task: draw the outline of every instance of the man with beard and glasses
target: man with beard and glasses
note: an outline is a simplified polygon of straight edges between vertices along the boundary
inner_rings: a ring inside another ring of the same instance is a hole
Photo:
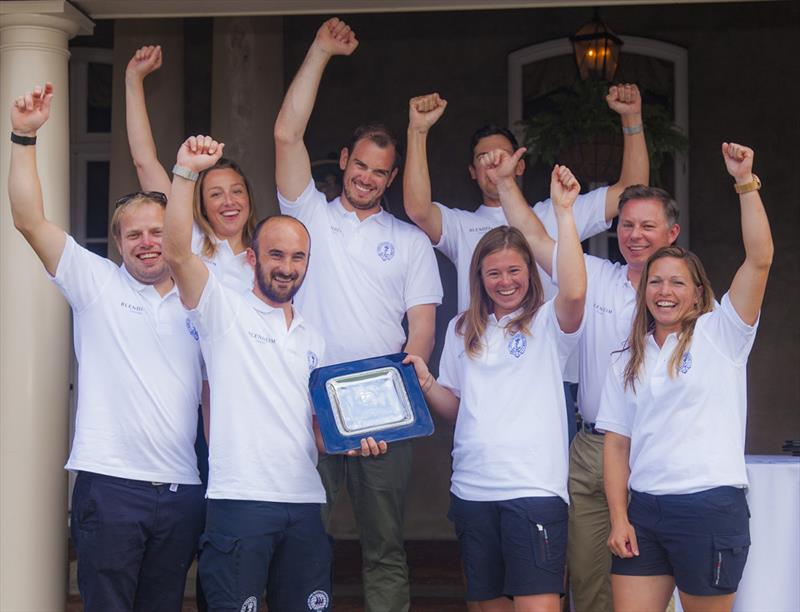
[[[256,272],[252,292],[241,294],[222,285],[192,250],[192,193],[199,173],[217,163],[225,147],[208,136],[195,136],[184,142],[178,153],[165,224],[164,255],[173,272],[183,304],[191,313],[206,363],[211,392],[210,459],[206,529],[200,541],[199,570],[210,610],[255,610],[266,587],[269,610],[330,610],[330,544],[321,521],[320,506],[326,498],[316,467],[318,452],[323,450],[307,388],[309,374],[323,356],[324,339],[292,307],[292,299],[305,278],[310,249],[310,237],[303,223],[285,215],[269,217],[258,224],[246,258]],[[369,438],[361,441],[360,456],[385,454],[388,445]]]
[[[75,352],[79,368],[75,434],[66,468],[77,473],[71,505],[71,533],[78,559],[78,585],[86,612],[147,610],[157,612],[171,612],[181,608],[187,571],[194,556],[203,520],[203,496],[194,449],[202,365],[199,347],[162,254],[162,231],[166,198],[162,192],[138,192],[118,199],[111,221],[111,234],[123,259],[121,266],[78,245],[73,238],[45,217],[43,196],[36,166],[36,134],[49,118],[53,89],[49,83],[15,99],[11,114],[12,135],[8,191],[14,225],[27,240],[72,308]]]
[[[303,139],[325,67],[333,55],[351,55],[358,45],[354,32],[336,17],[324,22],[288,90],[275,125],[276,179],[281,210],[307,224],[316,249],[306,284],[296,299],[305,316],[323,332],[327,347],[325,363],[336,363],[403,351],[429,358],[434,343],[435,309],[443,297],[436,260],[429,240],[419,229],[392,216],[381,207],[381,198],[398,173],[399,157],[396,141],[384,125],[368,125],[357,128],[349,145],[341,150],[339,163],[343,173],[343,194],[330,203],[314,186],[309,155]],[[371,462],[360,458],[322,457],[319,467],[328,496],[328,509],[345,477],[361,538],[366,611],[388,612],[409,610],[408,574],[402,537],[403,509],[411,465],[411,443],[394,443],[391,454]],[[404,317],[408,319],[408,339],[401,325]]]

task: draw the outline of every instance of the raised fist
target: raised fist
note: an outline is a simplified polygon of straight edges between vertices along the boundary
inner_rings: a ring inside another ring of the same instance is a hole
[[[210,136],[196,135],[198,136],[190,136],[181,146],[178,152],[176,163],[179,166],[198,173],[211,167],[221,158],[224,147],[224,143],[219,143]]]
[[[556,207],[568,209],[571,208],[580,192],[580,186],[577,180],[569,169],[565,166],[555,165],[551,174],[551,186],[550,191],[551,199]]]
[[[352,54],[358,45],[355,34],[345,22],[339,19],[334,17],[322,24],[317,33],[313,44],[329,55],[342,55],[347,56]]]
[[[126,69],[126,75],[136,77],[142,80],[149,74],[159,69],[162,65],[162,51],[160,45],[140,47],[135,53],[129,62]]]
[[[610,87],[606,100],[610,108],[618,114],[623,115],[640,114],[642,109],[641,100],[641,96],[638,87],[634,84],[619,84]]]
[[[11,119],[12,131],[18,135],[31,137],[36,135],[37,130],[46,122],[49,117],[51,102],[53,95],[53,85],[48,82],[43,86],[36,86],[33,91],[16,98],[12,104]]]
[[[438,93],[434,93],[412,98],[409,102],[409,128],[420,133],[425,133],[437,122],[444,112],[447,105],[447,101],[440,97]]]
[[[510,178],[512,179],[518,174],[517,170],[523,156],[527,149],[521,146],[513,155],[502,149],[495,149],[487,152],[479,157],[479,162],[486,170],[487,175],[490,181],[495,184],[501,180]]]
[[[738,182],[748,182],[752,180],[752,170],[754,155],[753,150],[745,146],[734,143],[722,143],[722,153],[728,173]]]

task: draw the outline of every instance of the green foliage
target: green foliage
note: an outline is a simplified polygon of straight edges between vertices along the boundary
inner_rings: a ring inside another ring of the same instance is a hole
[[[564,151],[579,143],[594,142],[613,142],[620,137],[620,117],[608,107],[605,98],[609,86],[609,82],[587,80],[578,82],[571,88],[554,92],[546,98],[547,106],[555,110],[543,110],[521,121],[525,134],[525,144],[531,165],[540,162],[551,167]],[[643,119],[651,169],[650,174],[652,183],[657,184],[665,157],[672,154],[685,151],[688,146],[688,140],[673,124],[666,110],[661,106],[644,104],[643,109]]]

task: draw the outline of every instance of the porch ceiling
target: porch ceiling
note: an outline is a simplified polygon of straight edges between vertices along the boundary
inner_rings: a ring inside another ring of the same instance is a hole
[[[674,4],[687,4],[705,2],[727,2],[743,0],[601,0],[502,0],[72,0],[73,4],[93,19],[106,19],[158,17],[272,15],[401,12],[422,11],[504,9],[611,5]]]

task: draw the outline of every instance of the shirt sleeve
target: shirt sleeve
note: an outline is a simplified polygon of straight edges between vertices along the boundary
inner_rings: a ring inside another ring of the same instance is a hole
[[[549,300],[541,307],[543,311],[542,314],[547,317],[549,326],[555,340],[558,352],[560,370],[563,373],[567,360],[574,351],[584,332],[586,316],[583,316],[579,327],[575,332],[569,333],[564,332],[560,327],[555,309],[554,300]]]
[[[242,299],[234,292],[224,288],[214,274],[210,273],[196,308],[190,311],[191,317],[202,339],[213,340],[226,334],[233,326],[237,318]]]
[[[754,342],[759,322],[758,320],[751,326],[744,322],[736,311],[730,300],[729,293],[725,293],[714,311],[698,319],[698,333],[705,333],[712,344],[735,364],[742,365],[746,363]]]
[[[581,241],[607,230],[612,224],[605,219],[605,201],[608,187],[602,187],[578,196],[573,207],[573,214],[578,234]],[[558,240],[557,219],[554,212],[552,200],[549,198],[533,206],[533,211],[539,218],[547,232],[554,240]]]
[[[457,335],[455,331],[455,324],[458,316],[450,321],[445,336],[445,340],[443,350],[440,358],[438,383],[443,386],[451,390],[457,397],[461,397],[461,376],[460,359],[464,359],[468,358],[465,354],[463,337]]]
[[[324,194],[318,191],[312,177],[304,190],[296,200],[288,200],[278,190],[277,195],[281,213],[292,216],[296,218],[304,223],[308,224],[315,211],[319,205],[327,203]]]
[[[438,202],[434,202],[441,212],[442,222],[442,233],[439,242],[433,245],[452,262],[456,263],[458,259],[458,237],[460,229],[458,216],[457,212]]]
[[[425,234],[420,230],[413,228],[414,235],[404,287],[404,302],[406,311],[414,306],[424,304],[442,304],[443,291],[436,257],[432,247]]]
[[[84,310],[96,300],[112,277],[118,270],[118,266],[109,260],[93,253],[87,249],[77,244],[73,238],[68,235],[54,276],[50,277],[66,299],[76,314]]]
[[[617,367],[613,364],[608,368],[604,385],[601,394],[599,409],[595,428],[605,432],[612,432],[630,438],[632,433],[634,416],[633,404],[629,400],[624,389],[621,373],[617,371]],[[629,353],[625,352],[617,358],[626,359]],[[623,366],[621,361],[616,361],[621,371]]]

